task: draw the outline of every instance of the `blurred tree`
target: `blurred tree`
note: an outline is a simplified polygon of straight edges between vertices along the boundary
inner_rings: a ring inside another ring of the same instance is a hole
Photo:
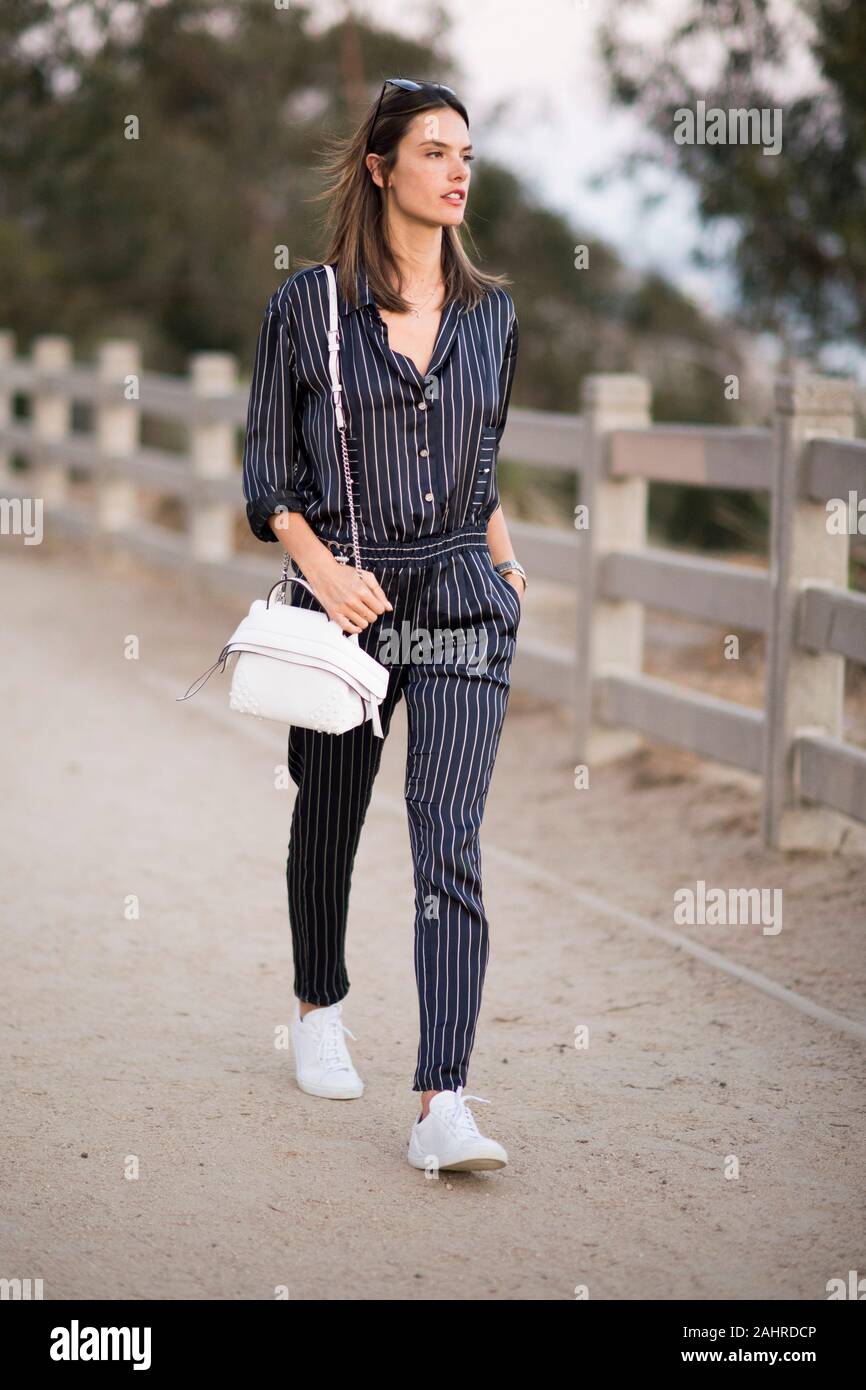
[[[23,335],[51,326],[87,343],[118,331],[139,337],[151,364],[176,371],[190,351],[218,347],[250,354],[250,337],[269,294],[288,271],[275,268],[276,248],[286,245],[291,257],[315,250],[320,213],[308,200],[318,186],[315,164],[322,129],[344,126],[351,83],[341,32],[310,33],[308,6],[277,9],[258,0],[134,0],[121,6],[86,0],[62,10],[45,3],[14,2],[3,7],[0,38],[0,312]],[[422,71],[430,61],[429,44],[370,33],[368,50],[374,61],[381,48],[400,66]],[[138,122],[138,138],[126,138],[131,116]]]
[[[614,101],[639,113],[647,139],[631,152],[621,171],[632,177],[648,160],[684,175],[696,190],[698,215],[735,236],[734,248],[719,253],[734,268],[740,297],[742,322],[752,329],[775,332],[798,355],[812,354],[824,343],[864,337],[866,321],[866,5],[857,0],[691,0],[672,17],[669,6],[650,0],[624,0],[600,29],[600,45]],[[777,155],[764,154],[760,144],[678,143],[674,140],[675,112],[685,108],[694,111],[699,100],[708,108],[782,111],[782,149]],[[623,36],[635,11],[651,11],[656,23],[653,43]]]
[[[123,334],[138,339],[148,368],[182,373],[189,353],[207,348],[234,351],[248,372],[263,306],[288,271],[274,264],[276,248],[287,246],[290,263],[320,253],[321,204],[311,200],[321,185],[322,134],[347,129],[375,96],[383,73],[399,71],[460,85],[444,52],[449,20],[439,5],[425,12],[426,31],[412,40],[362,23],[351,15],[324,31],[310,24],[313,7],[294,3],[282,10],[260,0],[81,0],[61,8],[45,0],[6,0],[0,11],[0,324],[14,328],[22,341],[49,330],[71,335],[82,358],[105,336]],[[642,370],[653,382],[657,418],[736,423],[742,408],[723,399],[724,375],[742,370],[740,344],[728,325],[714,323],[664,279],[628,271],[611,249],[542,205],[509,169],[479,157],[468,218],[470,247],[481,263],[510,274],[521,324],[521,359],[513,404],[573,412],[582,375],[592,371]],[[708,533],[713,503],[704,493],[679,512],[679,531],[697,542]],[[562,521],[570,520],[574,485],[559,483]],[[589,247],[589,269],[575,268],[575,246]],[[138,124],[138,139],[125,138],[132,116]]]
[[[0,311],[20,331],[43,330],[49,318],[59,331],[99,336],[137,321],[163,351],[249,344],[250,326],[282,272],[274,267],[274,247],[286,243],[292,256],[316,254],[320,213],[309,197],[320,186],[316,166],[322,130],[344,129],[375,94],[379,71],[403,70],[455,80],[434,42],[448,24],[439,9],[432,12],[432,34],[413,41],[348,21],[321,33],[310,32],[308,6],[276,10],[258,0],[131,0],[123,6],[88,0],[60,10],[44,0],[10,0],[0,21]],[[508,170],[479,159],[469,221],[479,259],[511,273],[527,320],[525,340],[537,370],[521,373],[539,407],[573,409],[581,370],[629,365],[630,342],[662,333],[705,342],[710,329],[698,311],[662,281],[631,276],[603,243],[591,244],[591,274],[574,270],[573,246],[580,238],[560,215],[539,207]],[[139,139],[124,138],[129,116],[139,122]],[[712,402],[692,398],[692,409],[704,413]]]

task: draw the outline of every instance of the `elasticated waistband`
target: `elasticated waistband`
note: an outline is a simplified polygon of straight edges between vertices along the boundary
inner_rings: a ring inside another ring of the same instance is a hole
[[[359,537],[359,549],[362,565],[366,562],[382,565],[424,565],[458,550],[487,548],[487,524],[480,522],[472,522],[446,532],[428,536],[415,537],[400,541],[372,542]],[[338,540],[319,534],[320,539],[336,553],[343,554],[353,560],[353,549],[350,541]]]

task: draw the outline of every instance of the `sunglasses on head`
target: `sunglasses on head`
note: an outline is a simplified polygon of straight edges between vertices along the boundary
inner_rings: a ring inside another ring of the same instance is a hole
[[[387,85],[393,85],[407,92],[418,91],[430,88],[448,93],[456,98],[456,94],[451,88],[439,83],[429,82],[421,82],[411,79],[397,78],[399,79],[386,79],[383,83],[368,136],[365,154],[369,152],[373,134],[377,122],[382,101]]]

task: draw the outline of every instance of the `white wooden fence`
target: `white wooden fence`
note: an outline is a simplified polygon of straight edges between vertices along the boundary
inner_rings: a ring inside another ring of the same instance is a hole
[[[514,663],[514,685],[566,703],[575,711],[575,760],[592,764],[648,737],[749,771],[762,778],[762,840],[778,848],[835,846],[849,816],[866,823],[866,753],[841,737],[845,660],[866,662],[866,596],[847,589],[849,534],[835,534],[828,524],[827,500],[866,504],[866,440],[855,440],[853,386],[840,379],[800,376],[778,382],[772,430],[651,424],[649,384],[640,377],[620,373],[585,378],[579,415],[512,409],[500,454],[539,469],[563,470],[580,482],[579,498],[590,524],[569,530],[509,521],[516,548],[531,576],[576,587],[578,616],[574,647],[567,651],[522,632]],[[223,353],[194,354],[189,381],[142,371],[137,344],[121,339],[102,344],[95,368],[74,366],[70,341],[57,335],[36,338],[30,360],[15,356],[13,334],[0,331],[0,533],[13,531],[25,499],[41,499],[45,526],[127,550],[248,599],[274,578],[274,556],[237,554],[233,542],[241,498],[238,433],[245,424],[248,387],[238,385],[236,359]],[[651,480],[768,492],[772,506],[769,572],[648,546],[647,487]],[[643,672],[645,606],[768,636],[768,663],[762,712],[649,676]],[[141,487],[187,502],[186,529],[180,533],[142,519],[138,500]],[[146,414],[179,421],[189,442],[186,455],[140,446],[141,421]],[[71,497],[70,467],[94,480],[95,505],[83,509]],[[74,400],[92,403],[93,434],[70,430]],[[19,392],[30,400],[29,420],[16,423],[11,404]],[[28,472],[10,471],[12,454],[28,458]]]

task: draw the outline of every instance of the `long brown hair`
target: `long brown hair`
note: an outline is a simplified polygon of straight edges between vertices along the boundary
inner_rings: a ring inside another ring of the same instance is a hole
[[[466,109],[455,95],[429,86],[415,92],[387,86],[370,139],[377,102],[373,102],[357,130],[348,137],[332,137],[328,143],[330,157],[318,166],[322,172],[333,176],[331,184],[312,200],[328,200],[325,228],[329,238],[323,261],[336,264],[338,284],[347,299],[355,306],[357,271],[363,267],[377,305],[394,313],[408,312],[411,307],[392,286],[392,276],[399,286],[403,277],[384,232],[384,191],[375,184],[365,161],[368,153],[382,156],[379,167],[385,180],[397,161],[397,147],[417,113],[450,106],[469,124]],[[495,287],[512,283],[506,277],[483,273],[468,258],[457,226],[443,226],[442,259],[445,293],[443,309],[454,299],[472,309]],[[322,263],[310,260],[309,266]]]

